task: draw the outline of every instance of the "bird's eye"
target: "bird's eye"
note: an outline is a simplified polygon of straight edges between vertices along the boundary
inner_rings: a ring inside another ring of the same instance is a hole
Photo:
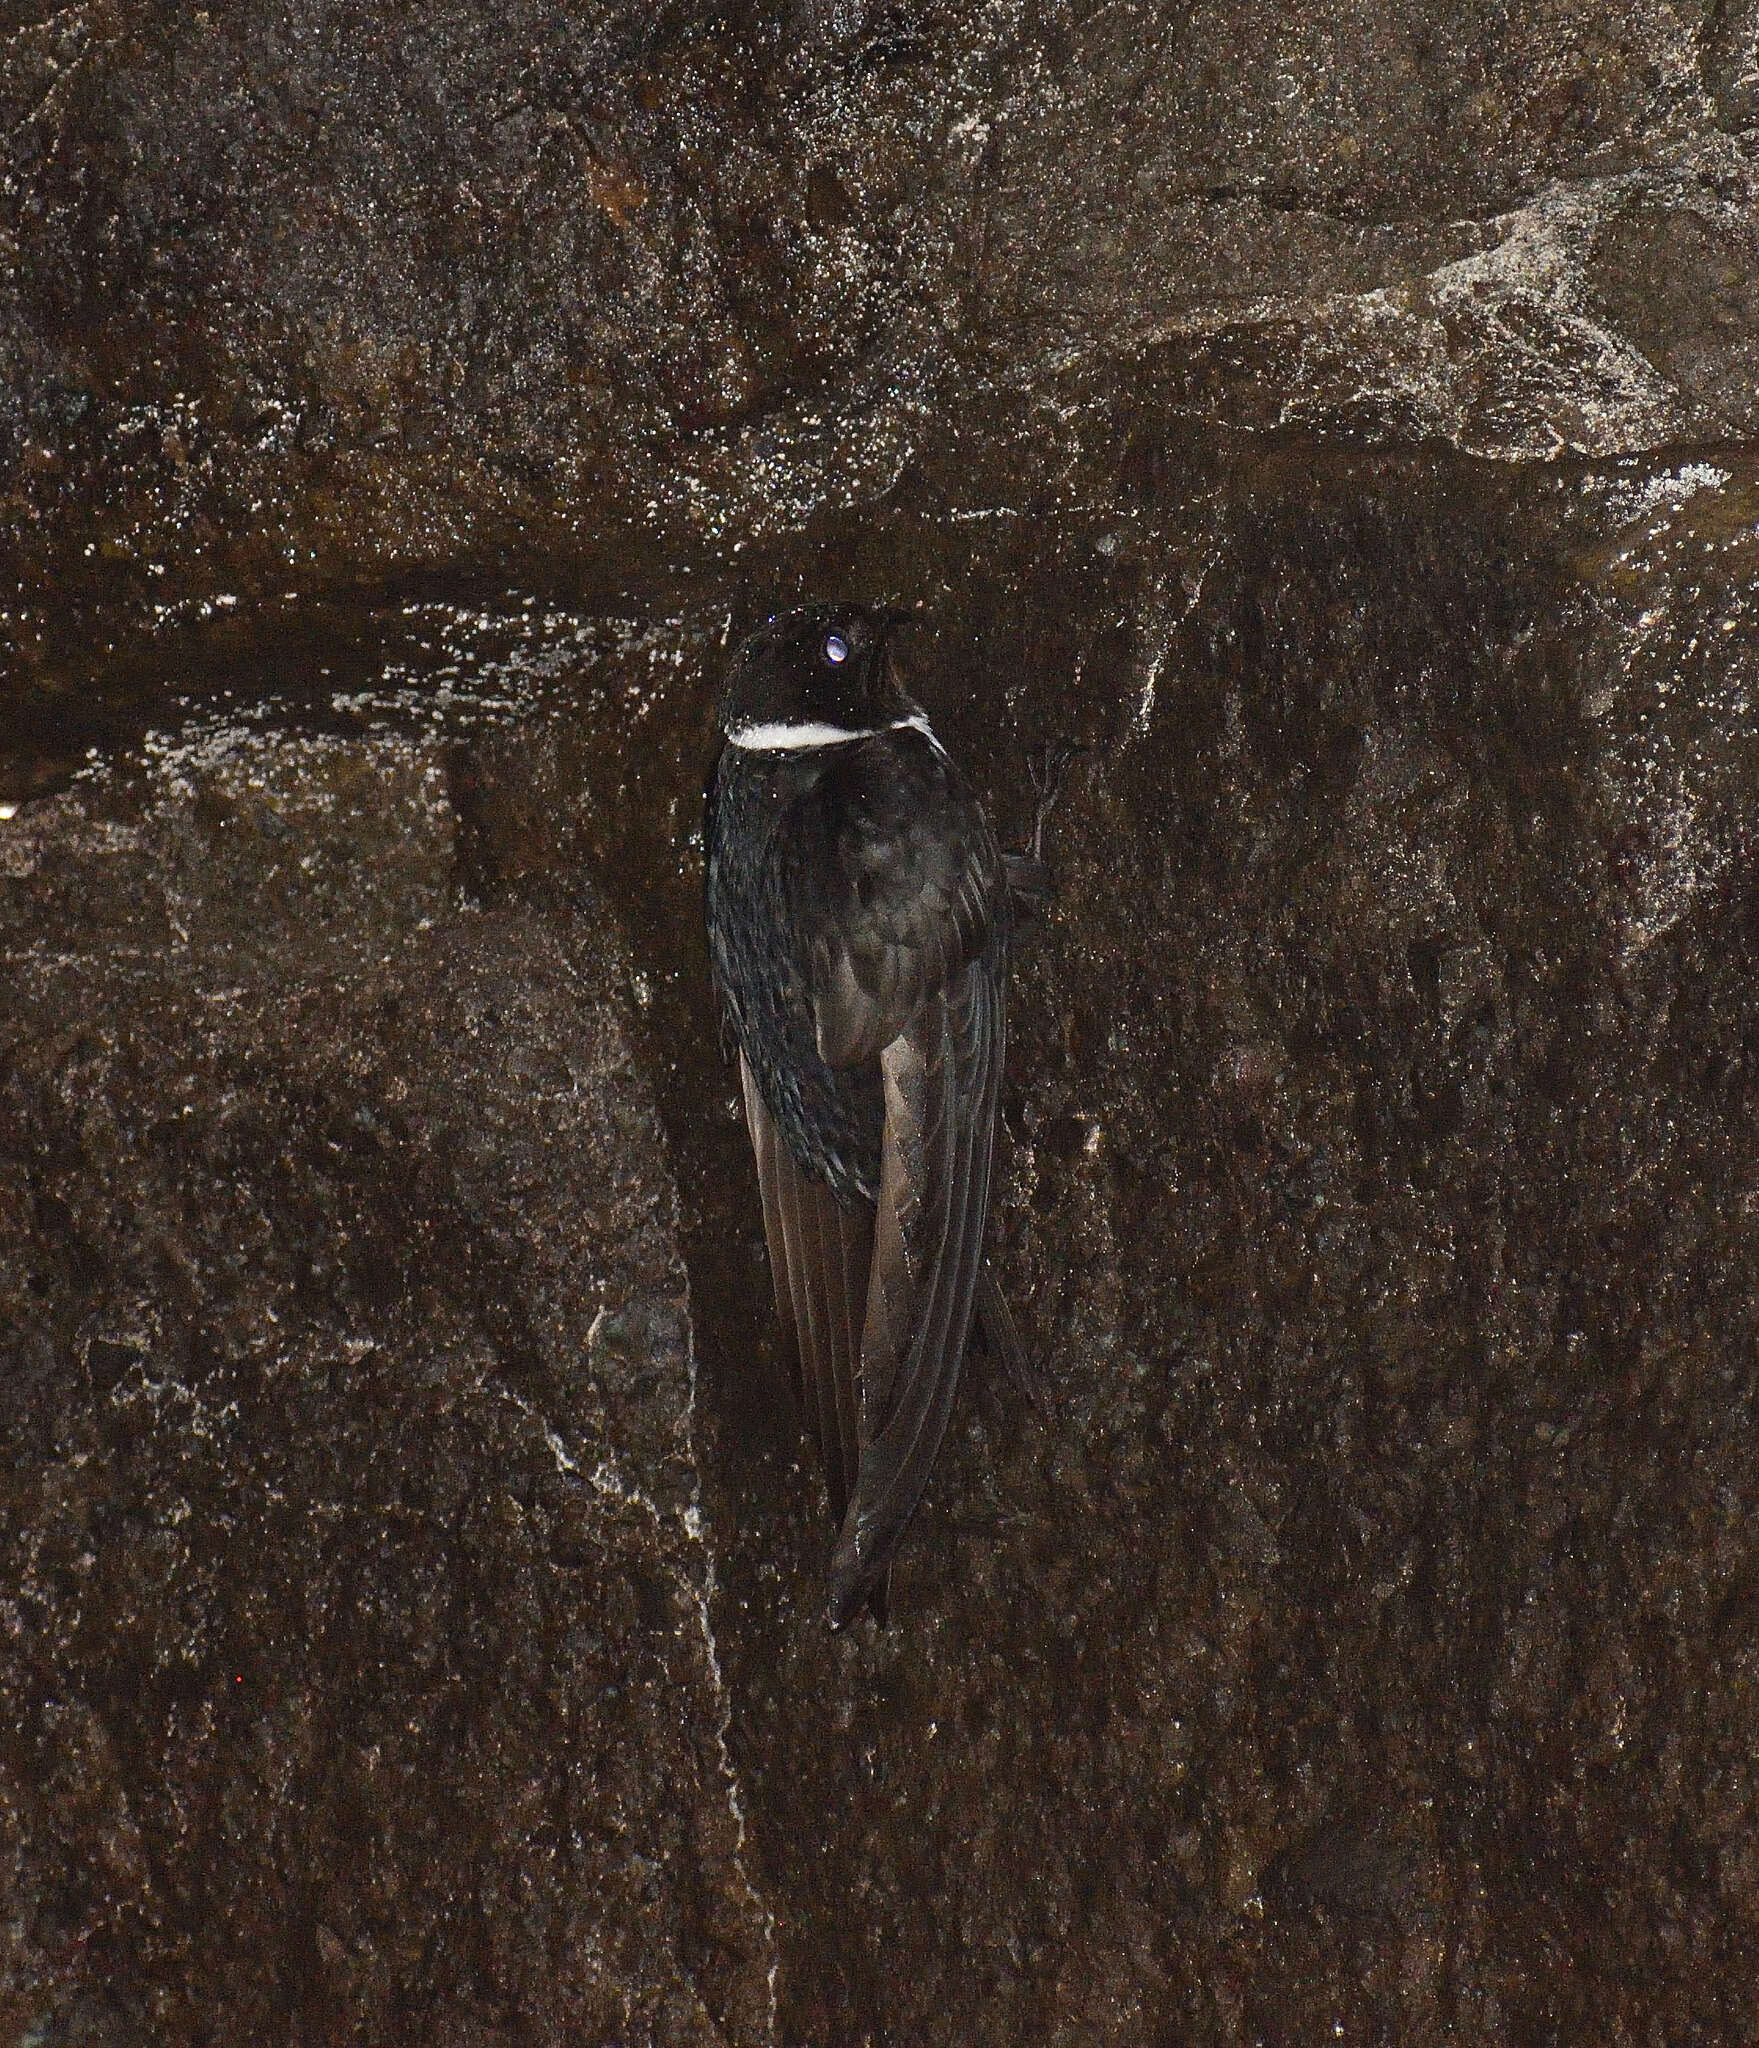
[[[834,664],[839,664],[847,658],[849,650],[846,640],[835,632],[828,634],[823,644],[823,654],[828,661]]]

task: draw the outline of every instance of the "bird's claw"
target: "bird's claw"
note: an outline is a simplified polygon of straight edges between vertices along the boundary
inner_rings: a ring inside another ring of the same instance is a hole
[[[1034,819],[1029,851],[1032,861],[1043,864],[1043,836],[1050,814],[1060,795],[1069,768],[1075,758],[1087,749],[1077,743],[1068,741],[1051,741],[1045,743],[1028,762],[1028,773],[1035,795]]]

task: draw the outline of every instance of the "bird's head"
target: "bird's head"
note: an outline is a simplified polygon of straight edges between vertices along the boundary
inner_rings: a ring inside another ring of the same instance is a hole
[[[902,688],[888,648],[889,637],[912,616],[901,611],[850,604],[820,604],[775,614],[743,641],[734,656],[717,703],[717,725],[734,746],[765,752],[815,748],[888,729],[920,717],[919,709]]]

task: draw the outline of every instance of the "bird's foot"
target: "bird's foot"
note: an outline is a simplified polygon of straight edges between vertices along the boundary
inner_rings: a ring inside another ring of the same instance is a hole
[[[1035,792],[1034,825],[1029,849],[1031,859],[1043,865],[1043,836],[1050,814],[1060,795],[1070,765],[1084,748],[1071,741],[1046,742],[1035,759],[1029,760],[1028,773]]]
[[[1032,833],[1026,850],[1003,854],[1008,889],[1019,905],[1030,912],[1040,911],[1050,902],[1053,892],[1051,873],[1043,852],[1046,824],[1059,797],[1071,762],[1084,749],[1070,742],[1048,742],[1028,761],[1028,773],[1035,795]]]

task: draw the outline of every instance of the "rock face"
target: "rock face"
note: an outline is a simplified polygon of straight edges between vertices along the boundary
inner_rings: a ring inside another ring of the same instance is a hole
[[[8,261],[0,301],[0,531],[16,557],[17,593],[0,622],[40,689],[106,660],[122,623],[420,566],[482,566],[511,549],[601,581],[642,580],[703,545],[790,530],[813,511],[909,490],[912,460],[952,438],[997,445],[1017,504],[1056,480],[1073,375],[1177,367],[1173,414],[1537,455],[1748,432],[1755,388],[1751,10],[1642,3],[1611,24],[1591,0],[1562,0],[1525,16],[1411,0],[1293,10],[1222,0],[1174,16],[1139,5],[903,5],[803,0],[790,7],[437,2],[413,16],[350,0],[267,0],[172,10],[145,0],[17,7],[0,53]],[[1007,395],[1030,401],[1032,441],[1022,448]]]
[[[1060,1387],[1060,1412],[1041,1428],[976,1377],[902,1577],[900,1628],[872,1651],[828,1643],[813,1625],[825,1544],[809,1516],[778,1586],[743,1552],[723,1578],[749,1609],[730,1656],[744,1770],[789,1958],[784,2006],[803,2039],[928,2038],[951,2006],[962,2040],[1159,2040],[1750,2037],[1759,2021],[1745,1955],[1757,1916],[1753,1423],[1759,1314],[1750,967],[1755,895],[1754,462],[1595,462],[1531,472],[1433,453],[1394,460],[1307,443],[1239,453],[1197,524],[1202,472],[1130,456],[1155,488],[1045,532],[1022,521],[922,642],[923,694],[1021,831],[1026,735],[1070,730],[1090,743],[1052,832],[1061,893],[1018,977],[1002,1272]],[[800,1703],[829,1702],[828,1785],[800,1769]],[[775,1482],[728,1459],[743,1519],[760,1520]],[[743,1353],[699,1285],[704,1347]]]
[[[0,799],[56,784],[106,734],[119,766],[0,825],[0,1287],[6,1505],[4,2010],[28,2039],[516,2039],[1213,2043],[1759,2040],[1759,1595],[1755,678],[1759,673],[1759,16],[1752,7],[1133,6],[427,7],[93,4],[9,16],[0,400],[12,573]],[[883,1637],[823,1631],[823,1504],[776,1402],[756,1197],[706,998],[694,838],[709,705],[730,633],[800,592],[923,603],[918,688],[1017,841],[1040,743],[1084,745],[1050,835],[1060,893],[1019,964],[1007,1098],[1001,1271],[1059,1403],[1029,1418],[976,1360]]]
[[[771,1933],[746,1877],[697,1501],[690,1342],[670,1183],[621,1019],[622,960],[587,889],[567,916],[454,907],[452,823],[438,754],[410,746],[237,742],[219,759],[184,756],[129,787],[86,789],[41,808],[5,841],[8,1002],[0,1038],[0,1271],[6,1396],[0,1794],[6,1937],[0,2028],[10,2041],[767,2039]]]

